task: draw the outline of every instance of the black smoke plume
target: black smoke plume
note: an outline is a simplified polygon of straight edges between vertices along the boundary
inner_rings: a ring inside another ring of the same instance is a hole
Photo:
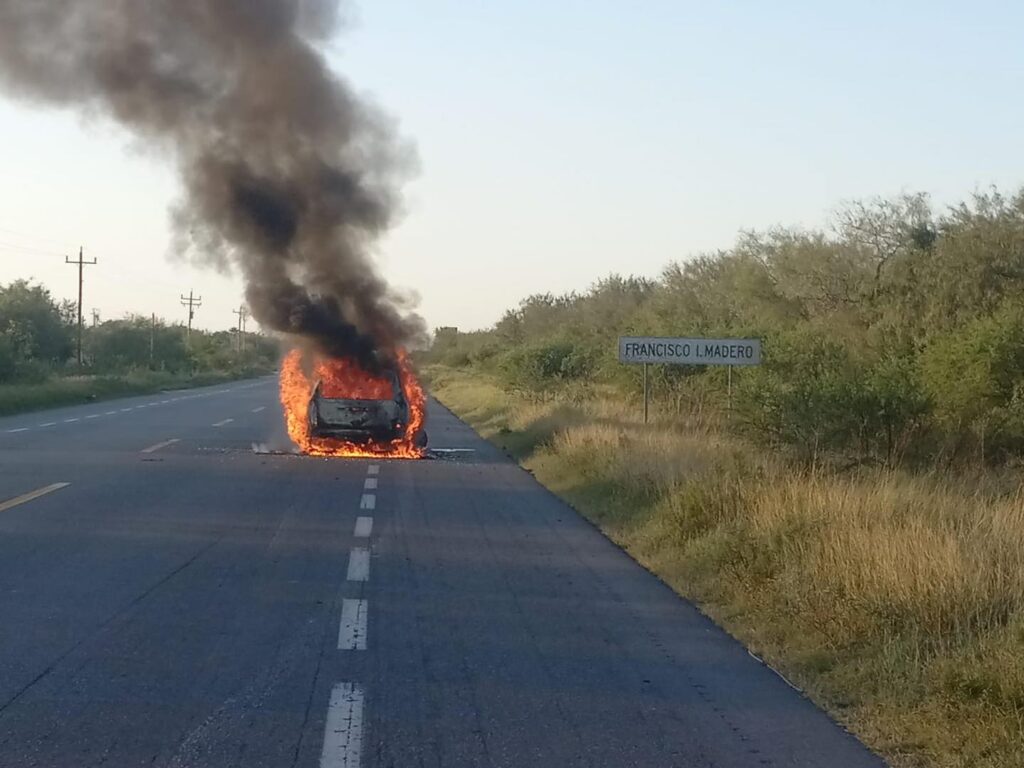
[[[144,142],[171,153],[180,170],[184,196],[172,213],[176,244],[195,260],[241,269],[252,314],[264,327],[305,338],[327,354],[356,356],[369,370],[388,360],[396,346],[418,341],[425,327],[378,275],[370,259],[375,240],[392,224],[410,155],[395,139],[387,121],[328,68],[318,46],[334,35],[343,9],[337,0],[0,0],[0,85],[13,94],[36,102],[72,106],[87,114],[107,115]]]

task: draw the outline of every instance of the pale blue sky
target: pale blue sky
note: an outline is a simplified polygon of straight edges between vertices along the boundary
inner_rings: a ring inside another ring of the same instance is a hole
[[[421,172],[408,186],[407,216],[379,248],[383,270],[398,285],[418,289],[430,325],[484,326],[530,292],[582,288],[610,271],[654,275],[670,260],[731,244],[738,230],[782,223],[816,226],[844,199],[922,189],[944,204],[992,183],[1011,190],[1024,182],[1021,154],[1024,9],[1008,2],[791,3],[604,2],[371,0],[362,3],[349,30],[328,53],[335,68],[397,119],[403,134],[418,146]],[[206,327],[227,327],[242,294],[238,282],[167,262],[167,208],[176,184],[159,157],[147,156],[105,123],[0,103],[0,135],[5,183],[0,188],[0,281],[32,274],[68,298],[75,292],[75,274],[55,256],[82,243],[103,263],[90,270],[86,308],[98,307],[108,319],[132,310],[179,317],[178,294],[194,286],[207,300],[197,319]]]

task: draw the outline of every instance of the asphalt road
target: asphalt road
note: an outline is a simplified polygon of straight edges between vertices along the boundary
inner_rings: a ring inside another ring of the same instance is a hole
[[[429,428],[433,447],[466,449],[428,462],[328,460],[254,453],[252,446],[281,436],[274,381],[265,380],[0,419],[0,767],[43,766],[308,767],[519,766],[879,767],[883,764],[798,693],[441,407],[432,403]]]

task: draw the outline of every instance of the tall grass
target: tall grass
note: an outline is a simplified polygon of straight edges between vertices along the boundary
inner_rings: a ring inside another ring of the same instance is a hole
[[[1024,494],[1018,477],[986,475],[970,478],[861,470],[854,472],[800,469],[720,434],[675,421],[644,427],[633,410],[611,401],[528,403],[507,395],[488,379],[465,373],[435,372],[434,391],[440,399],[531,468],[538,478],[596,522],[635,557],[781,669],[898,766],[1024,766]]]

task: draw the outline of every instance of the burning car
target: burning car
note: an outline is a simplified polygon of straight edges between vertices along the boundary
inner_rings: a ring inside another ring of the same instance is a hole
[[[424,427],[426,398],[406,355],[400,352],[393,364],[371,374],[352,359],[316,357],[310,360],[297,350],[285,357],[280,373],[281,395],[289,435],[300,451],[308,455],[329,457],[423,458],[427,438]]]
[[[410,418],[409,407],[398,376],[394,371],[388,371],[383,377],[390,385],[389,397],[372,399],[328,397],[323,394],[323,380],[316,383],[309,405],[309,424],[311,438],[330,438],[361,445],[372,443],[390,443],[403,437]],[[421,430],[414,438],[415,444],[426,445],[426,432]]]

